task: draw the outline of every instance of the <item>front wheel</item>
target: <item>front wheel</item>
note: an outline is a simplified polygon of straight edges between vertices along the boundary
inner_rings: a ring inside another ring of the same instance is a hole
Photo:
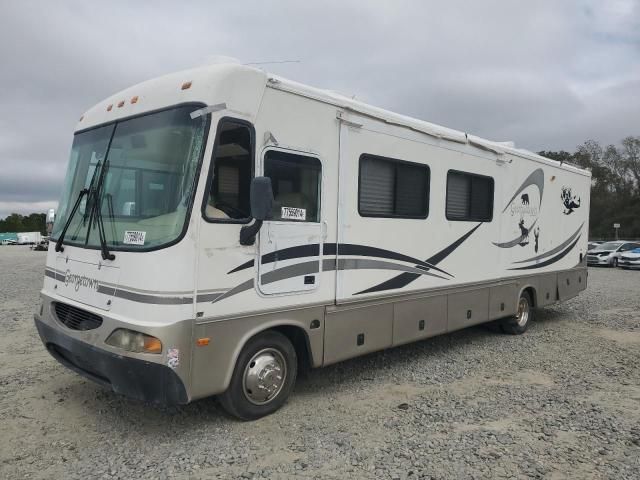
[[[293,388],[297,374],[297,358],[295,350],[288,338],[276,331],[268,331],[257,335],[247,342],[240,354],[236,363],[229,387],[219,398],[220,403],[227,413],[243,420],[253,420],[271,414],[280,408],[286,401]]]
[[[526,331],[534,316],[533,305],[531,298],[528,292],[522,292],[522,293],[518,302],[518,307],[516,315],[502,321],[500,325],[503,332],[510,334],[516,335],[524,333]]]
[[[612,261],[612,266],[615,268],[619,267],[618,266],[618,258],[614,257]]]

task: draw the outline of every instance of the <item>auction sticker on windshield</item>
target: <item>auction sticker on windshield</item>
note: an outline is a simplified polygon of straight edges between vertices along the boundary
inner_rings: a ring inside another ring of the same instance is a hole
[[[130,245],[144,245],[146,233],[145,231],[124,231],[124,238],[123,243]]]
[[[296,220],[300,220],[304,221],[306,218],[306,209],[282,206],[281,209],[281,218],[284,219]]]

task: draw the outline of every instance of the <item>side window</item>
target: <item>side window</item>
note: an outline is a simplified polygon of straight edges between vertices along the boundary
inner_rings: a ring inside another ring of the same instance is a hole
[[[628,251],[639,247],[640,245],[631,243],[627,243],[623,245],[622,246],[620,249],[621,252]]]
[[[248,221],[250,216],[250,208],[249,193],[252,174],[253,154],[252,133],[250,128],[246,124],[229,120],[223,120],[219,125],[213,163],[213,173],[209,196],[204,212],[206,218],[215,221]]]
[[[446,219],[454,221],[471,221],[488,222],[492,220],[493,211],[494,189],[494,183],[493,178],[484,176],[454,171],[448,171],[447,178]]]
[[[317,158],[273,150],[269,150],[264,156],[264,175],[271,178],[274,197],[272,220],[316,222],[320,221],[321,162]]]
[[[428,166],[420,164],[374,156],[365,154],[360,157],[359,176],[358,209],[361,216],[370,217],[415,218],[426,218],[428,214],[430,170]]]

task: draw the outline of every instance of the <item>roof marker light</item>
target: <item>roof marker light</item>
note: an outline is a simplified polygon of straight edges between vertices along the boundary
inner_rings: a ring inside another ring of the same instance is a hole
[[[133,104],[137,103],[139,98],[138,96],[135,96],[131,98],[130,103]]]
[[[121,100],[117,105],[118,108],[122,108],[120,107],[124,106],[125,102],[124,100]]]
[[[111,111],[113,107],[113,104],[110,104],[107,108],[106,110],[109,111]]]
[[[184,82],[181,87],[181,90],[185,90],[189,89],[192,85],[192,82],[190,81],[186,81],[188,82]]]

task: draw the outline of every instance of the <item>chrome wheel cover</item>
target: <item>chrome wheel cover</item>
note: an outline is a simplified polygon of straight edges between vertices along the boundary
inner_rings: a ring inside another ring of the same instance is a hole
[[[521,297],[519,301],[517,314],[516,315],[516,320],[517,324],[521,327],[527,324],[529,318],[530,310],[530,305],[526,298]]]
[[[276,398],[281,391],[285,383],[287,376],[287,368],[285,359],[281,352],[274,348],[266,348],[256,353],[246,365],[243,376],[243,392],[247,400],[256,405],[264,405]]]

